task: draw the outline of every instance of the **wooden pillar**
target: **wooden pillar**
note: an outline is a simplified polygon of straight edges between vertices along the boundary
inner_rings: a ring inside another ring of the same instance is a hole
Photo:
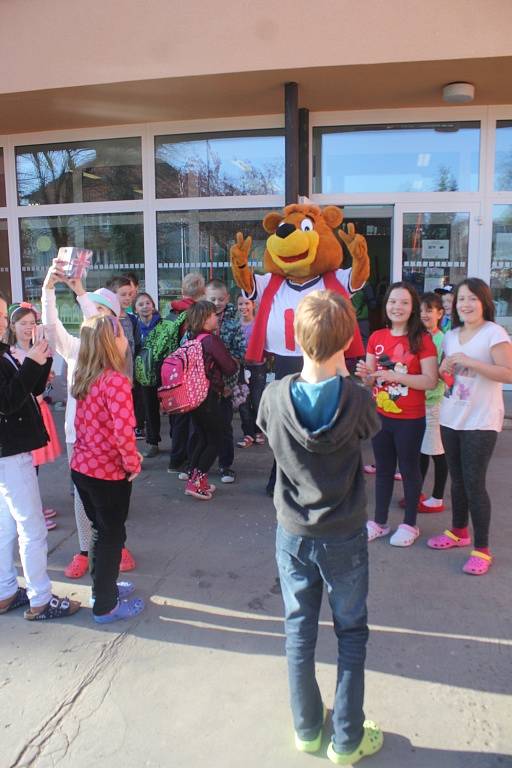
[[[285,201],[286,205],[298,202],[299,188],[299,121],[298,98],[298,87],[297,83],[292,82],[285,84]]]

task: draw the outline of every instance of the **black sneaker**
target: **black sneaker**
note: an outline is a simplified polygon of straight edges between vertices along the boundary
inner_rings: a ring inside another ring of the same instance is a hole
[[[226,484],[235,482],[235,473],[232,469],[228,468],[221,468],[219,471],[221,478],[221,482]]]
[[[177,464],[170,462],[169,463],[167,471],[167,472],[171,474],[175,474],[180,473],[184,465],[183,463]]]
[[[136,440],[141,440],[145,438],[145,433],[144,429],[140,428],[135,428],[135,434]]]

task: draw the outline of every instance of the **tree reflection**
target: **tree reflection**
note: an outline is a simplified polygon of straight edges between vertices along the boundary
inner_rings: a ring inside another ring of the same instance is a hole
[[[282,194],[284,187],[284,163],[282,159],[256,161],[235,156],[227,158],[213,148],[211,142],[207,141],[174,144],[164,143],[157,148],[156,157],[156,172],[157,194],[158,198],[173,197],[242,196],[249,195],[265,195]]]
[[[121,139],[114,144],[96,141],[97,147],[80,145],[46,145],[30,147],[24,147],[17,151],[16,163],[19,205],[38,205],[80,202],[95,202],[108,200],[137,199],[142,198],[142,175],[139,139]]]

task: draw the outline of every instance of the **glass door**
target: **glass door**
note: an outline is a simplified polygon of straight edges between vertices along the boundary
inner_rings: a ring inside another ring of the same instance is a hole
[[[395,206],[393,262],[393,280],[406,280],[414,285],[421,294],[449,284],[456,284],[469,275],[479,274],[477,269],[480,205],[475,203],[452,206],[436,203],[431,205],[400,204]]]

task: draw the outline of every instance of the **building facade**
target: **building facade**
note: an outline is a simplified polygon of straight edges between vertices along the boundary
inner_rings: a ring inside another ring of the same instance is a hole
[[[283,207],[295,159],[303,169],[300,194],[321,205],[337,203],[368,241],[374,287],[380,293],[390,280],[406,278],[423,291],[473,275],[491,282],[498,320],[512,333],[512,60],[507,30],[512,26],[512,6],[505,1],[395,4],[368,0],[351,9],[346,3],[319,2],[312,16],[306,3],[283,2],[277,12],[270,3],[188,4],[186,11],[157,0],[145,9],[136,2],[56,3],[2,7],[0,121],[0,288],[14,299],[38,300],[44,274],[60,245],[91,247],[95,256],[87,281],[92,291],[118,272],[135,271],[162,306],[178,293],[182,275],[193,268],[229,281],[229,249],[237,231],[253,235],[253,266],[259,267],[266,237],[260,222],[267,211]],[[284,84],[297,82],[298,104],[303,114],[297,152],[291,157]],[[475,100],[464,107],[443,102],[442,86],[455,80],[475,84]],[[78,325],[79,315],[66,289],[59,291],[60,313],[68,326]],[[68,21],[77,13],[71,34]]]

